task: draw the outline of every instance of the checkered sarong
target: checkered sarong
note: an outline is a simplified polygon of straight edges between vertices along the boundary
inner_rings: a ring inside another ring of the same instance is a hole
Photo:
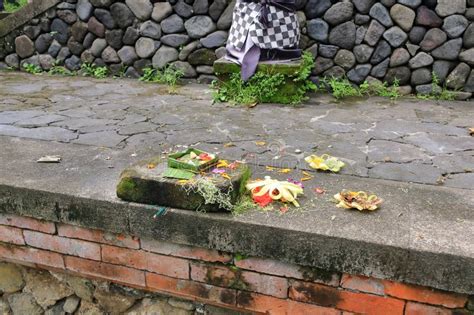
[[[228,42],[238,50],[241,50],[245,43],[248,34],[252,41],[259,47],[264,49],[293,48],[298,45],[300,37],[300,30],[298,20],[295,13],[280,9],[269,4],[268,22],[267,26],[262,24],[258,18],[262,5],[258,3],[250,2],[245,2],[238,0],[233,13],[233,22],[229,34]]]

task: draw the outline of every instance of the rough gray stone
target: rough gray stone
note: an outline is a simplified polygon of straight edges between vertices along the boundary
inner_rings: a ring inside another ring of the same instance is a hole
[[[122,42],[126,45],[134,45],[140,35],[139,30],[133,27],[128,27],[125,32],[124,37],[123,35]]]
[[[351,2],[337,2],[332,6],[328,9],[324,15],[324,20],[328,22],[329,24],[334,25],[340,24],[347,21],[351,20],[353,13],[354,10],[353,5]]]
[[[408,36],[402,29],[397,26],[393,26],[386,31],[384,32],[383,36],[386,41],[393,47],[395,48],[401,46],[407,40]]]
[[[447,61],[441,60],[436,60],[433,64],[433,72],[437,77],[440,83],[444,83],[449,73],[454,67],[455,66],[454,62]]]
[[[201,74],[214,74],[214,70],[212,66],[197,66],[196,69],[197,72]]]
[[[315,59],[315,65],[312,71],[313,74],[318,75],[331,68],[334,64],[332,59],[326,58],[319,56]]]
[[[390,67],[395,67],[403,65],[409,62],[410,56],[409,52],[404,48],[398,48],[396,49],[395,49],[390,58]]]
[[[137,18],[143,21],[148,20],[151,16],[153,10],[153,6],[150,0],[125,0],[125,2],[130,9]]]
[[[332,45],[326,45],[320,44],[319,47],[319,55],[323,57],[329,58],[333,58],[336,54],[339,49],[339,47]]]
[[[337,52],[337,53],[334,59],[335,64],[342,67],[343,69],[348,70],[352,68],[355,64],[356,60],[354,55],[351,51],[343,49],[342,49]]]
[[[44,310],[38,305],[33,297],[30,293],[17,293],[7,297],[10,307],[14,314],[42,315]]]
[[[161,35],[161,29],[160,25],[152,21],[145,21],[140,27],[140,35],[142,36],[149,37],[155,39],[160,39]]]
[[[108,10],[97,8],[99,9],[95,9],[94,14],[94,15],[106,28],[111,29],[115,28],[116,25],[114,20],[111,14]]]
[[[91,47],[90,50],[93,56],[94,55],[95,57],[99,57],[107,46],[107,43],[105,39],[99,38],[93,42]]]
[[[88,30],[88,28],[87,23],[81,22],[82,21],[77,21],[71,28],[71,35],[75,40],[79,42],[83,42]]]
[[[431,52],[431,54],[434,58],[446,60],[455,60],[458,58],[460,50],[461,50],[462,42],[462,38],[458,38],[458,39],[449,40],[441,46],[435,49]]]
[[[234,10],[236,4],[236,0],[232,0],[219,18],[217,22],[217,28],[220,30],[226,30],[226,31],[231,27],[232,21],[233,10]],[[300,26],[303,27],[305,26],[305,22],[301,21],[300,22]],[[206,0],[197,0],[200,1],[208,1]],[[306,22],[306,18],[305,16],[305,20]]]
[[[189,35],[183,34],[171,34],[163,36],[160,40],[162,44],[173,47],[178,48],[189,43],[190,39]]]
[[[357,10],[362,13],[365,14],[369,13],[370,9],[372,6],[376,1],[374,0],[353,0],[353,2]]]
[[[394,24],[393,23],[388,10],[387,9],[384,5],[380,3],[375,3],[371,8],[369,14],[371,17],[377,20],[383,25],[386,27],[390,27]]]
[[[33,55],[35,51],[35,45],[31,39],[27,36],[26,35],[22,35],[16,38],[15,39],[15,44],[16,54],[21,58],[25,58],[29,57]]]
[[[354,18],[354,20],[355,24],[359,25],[363,25],[368,23],[370,20],[370,16],[368,15],[361,14],[357,13]]]
[[[103,51],[101,55],[101,59],[105,62],[108,63],[116,63],[120,62],[120,59],[116,51],[116,50],[109,46],[107,46]]]
[[[47,71],[51,69],[55,64],[55,59],[51,56],[47,54],[42,54],[38,56],[40,65],[43,70]]]
[[[79,56],[81,55],[81,54],[84,50],[84,48],[81,43],[78,42],[74,40],[75,39],[71,37],[68,41],[67,46],[72,54]]]
[[[371,59],[370,58],[372,55],[374,48],[364,44],[362,44],[354,47],[353,51],[356,59],[358,63],[362,64],[367,62]]]
[[[89,48],[92,46],[93,41],[97,38],[94,34],[88,32],[84,39],[83,44],[84,48],[88,49]]]
[[[390,8],[390,14],[392,18],[395,22],[397,24],[406,32],[410,31],[413,25],[416,16],[415,12],[411,9],[403,5],[400,4],[396,4]]]
[[[389,84],[393,84],[395,81],[396,78],[398,80],[400,85],[404,85],[410,82],[411,72],[409,68],[404,66],[400,66],[402,67],[397,67],[388,69],[387,73],[384,78],[384,82],[385,81]]]
[[[204,48],[200,48],[200,49],[193,51],[188,57],[188,61],[191,65],[195,66],[200,65],[207,65],[211,66],[217,58],[214,51],[210,49]]]
[[[421,52],[419,53],[409,61],[409,65],[411,69],[415,69],[428,66],[432,64],[434,60],[432,56],[424,52]]]
[[[173,7],[174,11],[180,16],[184,18],[188,18],[192,16],[193,14],[193,7],[185,2],[185,0],[178,0],[176,4]]]
[[[438,47],[447,41],[447,37],[446,33],[441,30],[437,28],[434,28],[427,31],[423,39],[420,44],[420,48],[425,51],[430,51]]]
[[[408,43],[407,42],[406,47],[411,56],[415,56],[418,51],[420,47],[417,45],[412,44]]]
[[[423,39],[426,33],[426,29],[424,27],[418,26],[414,26],[410,31],[409,35],[409,39],[411,43],[415,44],[419,44]]]
[[[444,19],[442,29],[445,31],[449,38],[454,38],[458,37],[462,35],[466,29],[469,23],[467,19],[464,16],[460,15],[453,15],[449,16]]]
[[[334,66],[324,72],[323,75],[324,77],[335,78],[339,79],[344,77],[345,75],[345,71],[342,67],[338,66]]]
[[[377,21],[376,20],[372,20],[369,26],[365,35],[364,41],[369,45],[371,46],[375,46],[378,42],[380,38],[383,34],[385,31],[385,27]]]
[[[471,71],[471,69],[469,65],[465,63],[459,63],[454,69],[448,76],[446,79],[446,84],[448,88],[455,89],[459,89],[463,87]]]
[[[66,22],[66,23],[71,24],[75,23],[77,20],[77,15],[73,12],[70,10],[58,10],[57,13],[57,17],[61,19]]]
[[[78,0],[76,7],[76,13],[81,20],[86,21],[91,17],[93,11],[93,7],[89,1],[87,0]]]
[[[154,68],[158,68],[160,69],[166,66],[167,64],[177,60],[178,58],[178,52],[175,48],[164,46],[163,46],[159,48],[155,54],[152,59],[152,63]]]
[[[427,68],[420,68],[413,71],[411,77],[411,84],[414,85],[420,85],[430,83],[432,78],[431,71]]]
[[[161,28],[163,32],[168,34],[179,33],[185,31],[183,19],[178,15],[174,14],[161,21]]]
[[[308,19],[312,19],[323,16],[327,9],[328,10],[331,6],[331,0],[308,0],[304,10]]]
[[[135,45],[135,50],[138,56],[145,59],[151,57],[156,51],[159,47],[159,42],[153,40],[153,39],[145,37],[140,37],[137,41]]]
[[[415,87],[416,94],[421,95],[438,95],[440,94],[442,90],[441,87],[438,86],[433,84],[425,84],[423,85],[419,85]]]
[[[366,34],[367,30],[368,29],[364,26],[358,26],[356,30],[356,35],[355,44],[358,45],[362,43]]]
[[[222,46],[226,43],[228,37],[228,33],[225,31],[217,31],[210,34],[205,37],[200,39],[200,41],[203,47],[210,48],[216,48]]]
[[[466,0],[438,0],[438,3],[435,9],[436,13],[440,16],[443,17],[451,15],[458,13],[458,14],[462,14],[465,12],[466,8]]]
[[[41,31],[41,27],[38,25],[34,26],[30,25],[26,25],[23,30],[24,34],[28,36],[30,39],[34,40],[40,35]]]
[[[320,42],[326,43],[328,39],[329,31],[329,26],[324,20],[317,18],[319,19],[314,19],[307,22],[307,32],[308,36],[317,41]]]
[[[390,58],[387,58],[372,68],[371,73],[370,71],[371,76],[378,78],[382,78],[386,75],[390,60]]]
[[[462,52],[459,56],[459,59],[464,62],[468,63],[470,65],[474,65],[474,48],[473,48],[466,50]]]
[[[196,71],[188,62],[180,61],[176,61],[171,64],[175,67],[175,68],[182,71],[183,73],[184,78],[193,78],[197,76],[197,72]]]
[[[410,7],[412,8],[416,8],[421,5],[422,1],[423,0],[397,0],[397,2]],[[427,2],[426,0],[425,2]]]
[[[154,4],[154,6],[151,17],[153,20],[159,23],[167,17],[172,14],[173,10],[172,7],[169,2],[158,2]]]
[[[14,54],[7,55],[5,58],[5,63],[10,67],[14,69],[18,69],[20,65],[20,60],[18,55],[14,53]]]
[[[336,26],[330,31],[329,38],[329,43],[340,47],[348,50],[352,49],[355,43],[355,37],[356,27],[354,23],[349,21]]]
[[[465,48],[470,48],[474,47],[474,23],[471,23],[467,28],[463,36],[463,43]]]
[[[123,46],[117,53],[117,54],[124,65],[132,65],[138,58],[137,54],[134,47],[132,46]]]
[[[51,32],[54,32],[54,37],[58,42],[62,44],[66,44],[69,38],[69,27],[65,22],[60,19],[54,19],[51,24]]]
[[[432,27],[440,27],[442,24],[442,20],[435,12],[431,10],[427,7],[423,5],[417,9],[416,19],[416,24],[423,26]]]
[[[66,68],[72,71],[76,71],[80,69],[81,65],[81,61],[80,58],[74,55],[71,56],[64,61]]]
[[[137,299],[133,297],[117,293],[110,290],[104,290],[97,288],[94,293],[94,297],[95,297],[98,303],[107,313],[112,314],[122,314],[134,304]]]
[[[112,4],[113,0],[90,0],[92,5],[96,7],[108,7]]]
[[[194,39],[198,39],[203,37],[216,30],[216,26],[212,19],[207,16],[195,16],[185,21],[185,28],[189,36]]]
[[[83,63],[92,64],[94,62],[95,58],[95,57],[91,52],[90,50],[86,50],[81,54],[80,58]]]
[[[210,6],[209,9],[209,16],[215,21],[217,21],[223,12],[226,8],[228,3],[227,0],[214,0]]]
[[[200,47],[200,43],[199,41],[195,41],[193,42],[192,42],[183,47],[179,53],[179,60],[183,61],[186,60],[189,55],[190,54],[195,50]],[[224,49],[225,51],[225,48]]]
[[[463,90],[469,92],[474,92],[474,70],[472,70],[464,86]]]
[[[193,10],[196,15],[204,15],[208,13],[209,7],[209,0],[195,0],[193,4]]]
[[[133,13],[126,4],[118,2],[113,4],[112,4],[110,8],[110,11],[115,21],[120,28],[125,28],[133,24],[135,17]]]
[[[104,37],[105,35],[105,26],[101,23],[94,17],[91,17],[88,22],[88,30],[95,35],[99,37]]]
[[[374,51],[370,61],[371,64],[377,64],[381,62],[383,60],[391,55],[392,50],[389,44],[384,40],[380,40]]]
[[[362,65],[357,65],[354,69],[350,70],[347,74],[347,78],[351,81],[357,84],[361,84],[366,78],[370,72],[371,68],[373,67],[369,64],[360,64]]]
[[[60,63],[64,62],[71,54],[68,48],[66,47],[62,47],[59,52],[57,58],[56,56],[56,60]]]

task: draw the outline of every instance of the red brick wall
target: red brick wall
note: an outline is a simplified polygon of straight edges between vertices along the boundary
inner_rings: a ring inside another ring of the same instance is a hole
[[[434,314],[469,314],[467,307],[468,296],[390,281],[354,275],[324,272],[268,259],[246,258],[237,255],[159,241],[140,239],[132,236],[115,234],[17,216],[0,215],[0,259],[31,266],[76,274],[86,277],[108,280],[133,287],[158,292],[220,306],[270,314],[403,314],[423,315]]]

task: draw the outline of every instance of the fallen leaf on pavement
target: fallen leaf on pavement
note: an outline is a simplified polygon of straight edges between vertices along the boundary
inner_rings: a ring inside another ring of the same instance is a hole
[[[266,142],[264,141],[257,141],[254,143],[258,146],[265,146],[266,144]]]

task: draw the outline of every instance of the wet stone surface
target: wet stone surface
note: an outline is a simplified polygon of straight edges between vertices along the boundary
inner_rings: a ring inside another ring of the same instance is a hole
[[[474,188],[474,139],[468,132],[474,121],[473,103],[468,102],[443,102],[408,99],[393,101],[381,98],[353,99],[337,102],[328,95],[316,95],[304,105],[293,107],[270,104],[249,108],[212,103],[210,90],[204,85],[189,85],[180,87],[175,95],[166,95],[166,87],[141,83],[129,80],[107,80],[29,75],[11,72],[0,72],[0,136],[18,137],[120,149],[133,154],[158,154],[175,150],[177,145],[196,147],[213,152],[218,152],[221,157],[242,160],[259,165],[308,169],[303,157],[309,154],[331,154],[339,157],[348,164],[341,174],[470,189]],[[255,142],[265,142],[261,146]]]

